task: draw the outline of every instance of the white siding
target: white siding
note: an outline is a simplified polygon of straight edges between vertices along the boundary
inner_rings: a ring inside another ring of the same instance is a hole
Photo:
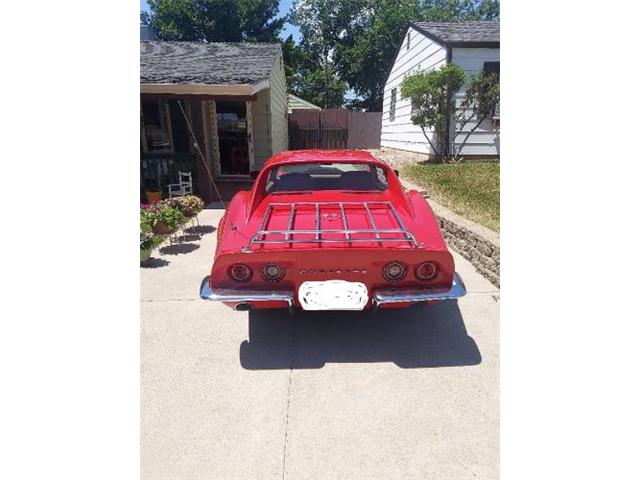
[[[446,48],[432,40],[410,27],[400,48],[384,88],[381,140],[381,146],[430,154],[431,149],[419,126],[411,124],[411,106],[408,99],[402,99],[400,93],[400,84],[405,76],[420,70],[430,70],[446,64]],[[499,61],[500,53],[499,48],[453,48],[451,62],[460,65],[468,76],[483,70],[484,62]],[[490,120],[486,120],[470,137],[462,151],[462,155],[499,155],[500,151],[499,135],[494,131]],[[391,90],[396,89],[396,104],[394,121],[390,120]],[[465,139],[465,133],[460,133],[456,139],[457,146]],[[470,122],[463,131],[469,131],[476,123]],[[407,36],[411,35],[410,47],[407,51]],[[464,89],[458,95],[458,102],[464,96]]]
[[[282,59],[282,55],[279,55],[275,62],[271,72],[270,83],[270,106],[271,128],[271,154],[274,155],[282,151],[288,150],[288,132],[287,109],[287,100],[286,81]],[[260,168],[263,163],[256,162],[256,167]]]
[[[466,75],[471,75],[483,71],[485,62],[493,62],[500,61],[500,52],[499,48],[453,48],[451,62],[456,64],[463,68]],[[461,153],[463,155],[500,155],[500,141],[499,136],[492,126],[490,119],[486,119],[481,125],[469,138]],[[472,119],[455,139],[455,146],[456,150],[463,141],[466,136],[465,132],[469,131],[477,124]],[[459,102],[464,96],[464,87],[461,92],[457,95]]]
[[[446,64],[446,49],[441,45],[429,39],[410,27],[404,38],[384,88],[383,108],[381,138],[381,146],[426,153],[430,153],[430,147],[419,126],[413,125],[410,118],[411,107],[409,99],[402,99],[400,93],[400,84],[406,75],[421,70],[430,70]],[[391,93],[393,89],[397,89],[395,116],[394,121],[390,120],[390,105]],[[407,37],[411,35],[410,47],[407,51]]]

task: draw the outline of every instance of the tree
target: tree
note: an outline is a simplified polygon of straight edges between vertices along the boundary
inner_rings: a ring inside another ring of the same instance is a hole
[[[347,29],[336,48],[335,55],[336,68],[340,75],[356,93],[359,98],[351,103],[351,106],[372,111],[382,111],[383,92],[389,69],[400,42],[409,22],[421,18],[421,9],[419,0],[380,0],[369,1],[359,16],[359,22]]]
[[[412,106],[411,121],[420,127],[434,154],[436,162],[450,157],[449,146],[450,137],[449,132],[450,122],[456,112],[455,94],[463,86],[465,79],[465,73],[459,65],[449,64],[436,69],[425,72],[419,72],[405,77],[401,84],[401,97],[410,99]],[[432,130],[434,139],[431,139],[427,130]]]
[[[453,161],[458,158],[464,146],[470,137],[488,117],[494,113],[499,101],[500,94],[499,81],[496,74],[483,72],[471,76],[466,84],[465,95],[456,114],[456,130],[453,140],[454,146],[456,138],[460,135],[464,135],[463,139],[453,153]],[[464,132],[464,127],[475,121],[475,124],[468,130]]]
[[[291,89],[296,73],[300,70],[302,62],[302,53],[300,48],[296,44],[293,38],[293,35],[289,35],[282,44],[283,59],[287,84]]]
[[[499,0],[426,0],[424,3],[424,20],[429,21],[452,22],[466,21],[499,20]]]
[[[274,18],[278,13],[278,0],[149,0],[150,11],[149,20],[161,40],[205,41],[211,42],[266,41],[277,41],[286,18]]]
[[[308,101],[324,108],[339,108],[343,106],[344,101],[344,97],[347,87],[346,83],[340,80],[335,73],[331,64],[328,64],[322,68],[310,69],[301,69],[293,77],[290,90],[295,94]]]
[[[296,0],[287,19],[300,28],[301,40],[299,47],[302,57],[301,64],[292,84],[292,90],[303,98],[324,107],[338,107],[344,104],[344,94],[347,88],[346,83],[338,77],[333,59],[335,49],[345,30],[351,27],[362,7],[369,0],[352,0],[348,1],[324,0]]]

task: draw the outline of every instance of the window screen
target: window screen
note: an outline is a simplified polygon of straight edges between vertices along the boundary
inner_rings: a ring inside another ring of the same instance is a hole
[[[488,73],[487,74],[491,73],[495,74],[499,82],[500,74],[500,62],[485,62],[483,68],[484,73]]]

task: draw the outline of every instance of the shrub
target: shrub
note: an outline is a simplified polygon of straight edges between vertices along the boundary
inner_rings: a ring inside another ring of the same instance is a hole
[[[145,250],[151,248],[154,244],[154,237],[153,233],[141,230],[140,233],[140,248],[141,250]]]
[[[140,227],[141,231],[145,231],[146,232],[151,231],[152,227],[151,220],[151,213],[149,210],[149,204],[140,204]]]
[[[196,215],[204,208],[204,204],[203,200],[196,196],[192,195],[186,195],[173,199],[177,207],[184,215],[188,217],[192,217]]]
[[[170,202],[162,201],[146,206],[146,208],[141,208],[141,225],[145,224],[150,226],[158,233],[169,233],[166,231],[175,231],[179,225],[186,221],[185,217],[178,208],[174,208]]]
[[[152,223],[152,227],[156,227],[158,224],[162,224],[172,231],[176,230],[178,226],[186,221],[185,216],[177,209],[169,207],[160,207],[157,212],[153,214]]]

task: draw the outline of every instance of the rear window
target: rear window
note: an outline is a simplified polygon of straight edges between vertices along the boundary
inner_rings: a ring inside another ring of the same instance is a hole
[[[336,163],[306,163],[286,165],[273,168],[269,173],[266,188],[266,193],[273,193],[303,191],[339,190],[358,191],[383,191],[387,189],[387,180],[384,170],[374,165],[364,164]]]

